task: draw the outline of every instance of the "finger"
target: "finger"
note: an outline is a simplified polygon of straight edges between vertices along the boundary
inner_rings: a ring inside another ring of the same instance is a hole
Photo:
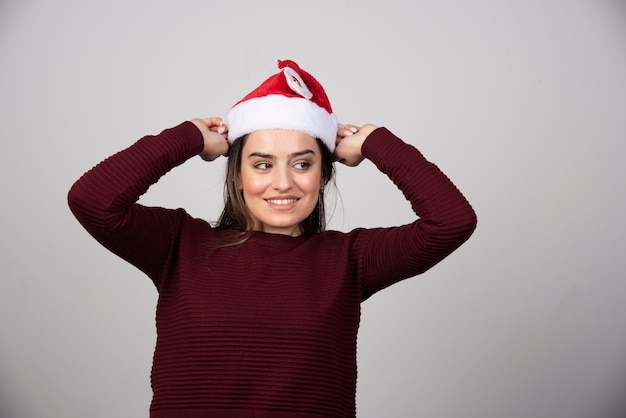
[[[358,133],[358,128],[353,126],[347,126],[338,134],[344,138],[349,137],[357,133]]]
[[[360,128],[360,127],[350,124],[348,124],[344,126],[343,129],[351,134],[357,133]]]
[[[227,125],[226,125],[222,123],[222,124],[215,126],[208,127],[210,128],[208,129],[215,133],[223,134],[227,133],[228,129]]]
[[[219,117],[209,117],[209,118],[202,119],[207,125],[209,128],[218,127],[222,125],[223,123],[222,119]]]

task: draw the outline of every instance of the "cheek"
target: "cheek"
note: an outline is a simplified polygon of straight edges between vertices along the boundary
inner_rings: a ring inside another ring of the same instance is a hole
[[[301,190],[305,191],[309,193],[318,193],[320,188],[322,187],[322,183],[320,175],[311,175],[313,176],[308,176],[302,179],[300,186]]]
[[[251,194],[263,192],[267,187],[267,181],[264,176],[257,175],[246,170],[242,170],[241,175],[241,188],[245,193],[249,193]]]

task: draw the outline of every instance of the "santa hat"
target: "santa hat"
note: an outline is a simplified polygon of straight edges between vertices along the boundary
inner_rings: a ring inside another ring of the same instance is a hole
[[[327,96],[321,84],[311,75],[299,67],[295,62],[288,60],[282,61],[278,60],[278,68],[282,71],[270,77],[231,108],[227,116],[228,134],[228,140],[231,144],[235,139],[258,130],[269,129],[282,129],[298,131],[320,139],[333,153],[335,146],[338,124],[337,119],[333,112]]]

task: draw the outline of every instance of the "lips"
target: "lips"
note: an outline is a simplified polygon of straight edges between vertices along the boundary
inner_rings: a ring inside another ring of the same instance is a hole
[[[272,205],[279,206],[290,205],[295,203],[299,200],[295,198],[284,198],[282,199],[266,199],[267,202]]]

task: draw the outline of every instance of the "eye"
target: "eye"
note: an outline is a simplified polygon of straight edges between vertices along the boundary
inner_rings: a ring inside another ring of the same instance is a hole
[[[259,162],[254,165],[254,168],[261,170],[266,170],[270,168],[271,167],[270,163],[264,162]]]
[[[308,161],[299,161],[294,164],[295,169],[304,170],[308,169],[311,165]]]

